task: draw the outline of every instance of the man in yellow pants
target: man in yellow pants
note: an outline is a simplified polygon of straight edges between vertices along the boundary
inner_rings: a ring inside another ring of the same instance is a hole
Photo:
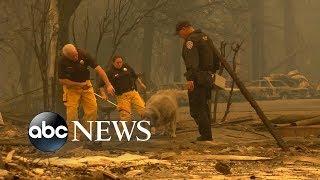
[[[131,123],[131,104],[135,112],[141,117],[144,113],[145,108],[145,104],[143,100],[137,91],[136,84],[136,81],[144,91],[146,87],[138,77],[135,72],[128,64],[124,63],[122,57],[118,56],[114,56],[112,66],[107,72],[108,77],[110,78],[110,82],[114,85],[117,103],[120,108],[120,120],[129,122],[128,125],[132,124]],[[105,101],[107,97],[103,87],[106,84],[102,81],[99,86],[100,88],[100,92]]]
[[[63,101],[65,106],[66,106],[67,124],[69,128],[69,134],[72,135],[71,140],[75,138],[79,140],[79,132],[77,133],[77,137],[73,137],[74,133],[73,123],[70,122],[79,120],[78,113],[78,108],[81,103],[84,113],[83,119],[84,121],[84,127],[89,130],[87,121],[96,121],[97,117],[97,104],[92,85],[90,81],[90,73],[87,67],[89,66],[95,70],[100,76],[103,81],[107,86],[107,90],[110,94],[114,95],[114,89],[109,81],[107,76],[103,69],[97,64],[95,60],[91,57],[89,53],[82,49],[78,49],[72,44],[66,44],[62,50],[62,57],[59,63],[59,67],[58,72],[59,80],[63,87],[64,92],[63,97]]]

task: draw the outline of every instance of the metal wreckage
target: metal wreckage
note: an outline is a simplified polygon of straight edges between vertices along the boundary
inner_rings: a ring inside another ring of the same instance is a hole
[[[315,98],[319,97],[320,91],[319,84],[317,85],[308,80],[308,79],[297,70],[293,70],[288,72],[287,74],[271,74],[268,76],[263,77],[259,80],[244,83],[248,90],[256,100],[261,100],[292,99],[296,99]],[[236,88],[234,88],[233,101],[240,101],[244,100],[240,91]],[[232,88],[225,88],[227,94]]]

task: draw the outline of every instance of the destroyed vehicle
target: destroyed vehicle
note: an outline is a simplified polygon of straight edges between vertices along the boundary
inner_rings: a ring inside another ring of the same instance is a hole
[[[290,87],[282,81],[278,80],[271,80],[267,77],[263,79],[251,82],[247,84],[247,88],[254,98],[258,100],[280,99],[304,98],[308,97],[308,92],[309,92],[307,88],[300,88]]]
[[[278,80],[282,81],[286,84],[291,87],[304,89],[304,88],[308,89],[309,97],[315,97],[319,94],[318,93],[316,90],[316,85],[311,83],[306,77],[297,70],[292,70],[294,71],[289,71],[288,74],[270,74],[270,80]]]

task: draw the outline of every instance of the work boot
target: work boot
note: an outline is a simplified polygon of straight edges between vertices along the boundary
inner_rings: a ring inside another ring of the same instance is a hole
[[[213,140],[212,137],[205,137],[201,136],[197,138],[197,141],[212,141]]]

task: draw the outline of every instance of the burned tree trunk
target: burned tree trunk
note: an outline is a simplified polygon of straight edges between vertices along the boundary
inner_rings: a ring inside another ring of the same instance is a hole
[[[296,33],[296,28],[294,19],[294,15],[293,2],[290,0],[284,0],[284,24],[284,32],[285,50],[285,54],[287,55],[292,54],[295,50],[295,46],[296,44],[295,39],[297,34]],[[293,55],[287,63],[287,65],[288,65],[286,70],[289,71],[293,69],[297,68],[296,55],[296,54]]]
[[[58,5],[57,3],[59,15],[59,21],[58,42],[58,49],[61,49],[63,45],[69,42],[69,22],[71,17],[79,5],[81,1],[82,0],[67,0],[69,1],[62,0],[58,0]]]
[[[58,5],[57,3],[59,18],[58,20],[59,24],[59,29],[57,33],[57,51],[59,52],[63,46],[64,45],[68,43],[69,43],[69,22],[71,18],[71,17],[79,5],[81,1],[82,0],[67,0],[69,1],[62,0],[58,0]],[[59,113],[61,115],[65,114],[65,111],[63,103],[61,99],[62,97],[62,89],[59,83],[55,83],[55,87],[54,87],[56,92],[55,95],[56,98],[54,99],[55,105],[55,111]],[[57,53],[57,58],[59,58],[61,54]],[[53,77],[57,77],[57,71],[55,71],[55,76]],[[57,63],[55,63],[55,67],[57,67]],[[55,82],[57,82],[57,79],[55,79]]]
[[[57,5],[58,1],[56,0],[51,0],[50,3],[49,17],[50,24],[49,22],[50,30],[50,39],[51,37],[50,45],[50,49],[49,62],[50,60],[49,67],[49,76],[51,83],[51,109],[54,110],[55,108],[55,103],[56,87],[55,89],[56,83],[55,72],[57,53],[57,35],[59,27],[58,21],[59,17],[59,14]]]
[[[264,1],[254,0],[250,0],[249,2],[251,13],[252,34],[252,55],[251,60],[252,64],[251,73],[251,79],[258,79],[265,74],[265,65],[266,64],[264,56]]]

